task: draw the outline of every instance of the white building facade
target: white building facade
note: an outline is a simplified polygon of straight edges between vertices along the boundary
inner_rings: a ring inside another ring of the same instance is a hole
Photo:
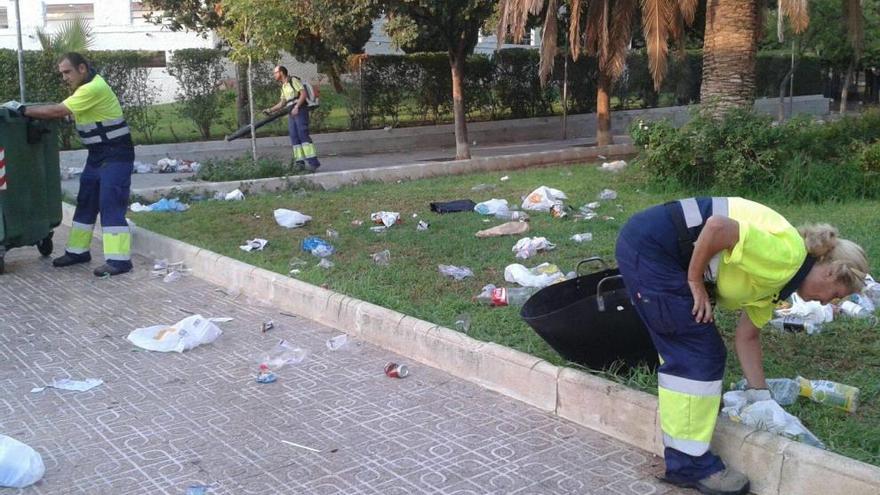
[[[165,26],[150,23],[143,17],[151,10],[144,6],[144,2],[131,0],[19,0],[23,49],[28,50],[41,50],[36,33],[38,29],[52,34],[64,23],[76,17],[86,19],[91,26],[94,41],[91,50],[139,50],[156,52],[155,67],[151,68],[150,80],[159,88],[158,102],[172,102],[178,85],[164,68],[164,62],[169,59],[174,50],[188,48],[212,48],[218,45],[217,37],[211,34],[204,36],[191,32],[173,32]],[[14,0],[0,0],[0,48],[17,49],[15,6]],[[372,36],[364,48],[367,54],[399,53],[383,30],[384,19],[377,19],[373,26]],[[296,62],[292,57],[286,55],[281,62],[289,67],[292,72],[304,78],[314,79],[318,76],[316,65]],[[475,51],[479,53],[490,53],[496,49],[495,36],[481,36]],[[540,41],[540,33],[533,30],[526,46],[536,47],[535,40]],[[231,65],[227,77],[234,78]],[[504,48],[524,45],[505,45]]]

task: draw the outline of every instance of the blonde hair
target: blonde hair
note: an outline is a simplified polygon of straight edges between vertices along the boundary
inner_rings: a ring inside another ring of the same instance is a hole
[[[831,267],[833,276],[854,292],[860,291],[865,286],[865,278],[869,270],[869,266],[865,252],[859,245],[851,241],[838,237],[838,229],[828,224],[812,224],[799,227],[799,232],[804,239],[805,245],[808,253],[817,259],[817,263],[829,263]]]

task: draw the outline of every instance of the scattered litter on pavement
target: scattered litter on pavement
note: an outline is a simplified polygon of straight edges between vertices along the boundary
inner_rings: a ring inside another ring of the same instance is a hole
[[[386,364],[384,369],[386,376],[394,378],[406,378],[409,374],[409,370],[407,366],[402,364],[398,364],[393,362],[390,362]]]
[[[239,189],[235,189],[224,196],[224,200],[229,201],[240,201],[245,199],[243,192]]]
[[[455,280],[461,280],[468,277],[473,277],[474,275],[471,269],[467,267],[458,267],[458,266],[439,264],[438,269],[441,274],[452,278]]]
[[[159,352],[183,352],[204,344],[210,344],[222,334],[222,330],[212,321],[197,314],[187,317],[171,326],[159,325],[136,329],[129,334],[127,338],[133,344],[144,349]]]
[[[177,271],[173,271],[164,276],[163,278],[163,282],[168,283],[172,283],[177,281],[181,279],[183,277],[182,276],[181,272]]]
[[[337,351],[348,345],[348,337],[346,334],[342,334],[331,338],[326,341],[326,347],[330,350]]]
[[[317,257],[324,258],[331,255],[335,252],[335,248],[327,241],[317,236],[308,236],[301,242],[301,249],[306,252],[308,252]]]
[[[146,206],[138,202],[133,203],[130,207],[132,212],[182,212],[189,209],[189,205],[183,203],[177,198],[163,198],[156,202]]]
[[[446,202],[431,202],[429,205],[431,211],[441,214],[459,212],[464,212],[473,211],[476,205],[471,199],[462,199]]]
[[[201,167],[199,162],[188,160],[182,160],[167,158],[161,158],[154,166],[146,164],[140,162],[136,162],[136,170],[139,174],[156,172],[161,173],[185,173],[198,172]]]
[[[19,488],[24,488],[37,482],[45,475],[45,466],[41,455],[31,447],[11,437],[0,434],[0,487]]]
[[[256,358],[261,368],[263,364],[271,371],[276,371],[287,365],[293,365],[301,363],[305,360],[308,354],[307,350],[295,346],[285,340],[280,340],[271,350],[263,353]]]
[[[372,259],[377,265],[384,266],[388,266],[390,263],[390,257],[391,253],[388,249],[375,253],[371,255]]]
[[[248,252],[255,251],[262,251],[267,244],[268,244],[268,240],[260,238],[254,238],[256,239],[249,240],[243,245],[239,246],[241,250]]]
[[[134,173],[141,174],[153,173],[152,166],[149,164],[137,161],[135,161],[133,165]]]
[[[208,318],[210,322],[219,323],[223,323],[230,322],[234,320],[234,318],[228,317],[211,317],[213,318]]]
[[[266,320],[261,323],[261,333],[265,333],[275,327],[274,321],[270,320]]]
[[[277,381],[277,377],[274,373],[270,371],[268,365],[264,364],[260,364],[258,368],[258,372],[255,381],[258,383],[264,384],[273,383]]]
[[[602,163],[600,169],[605,171],[614,172],[618,172],[622,170],[627,167],[627,162],[623,160],[614,160],[616,161]]]
[[[601,191],[599,195],[599,199],[602,200],[612,200],[617,199],[618,195],[616,191],[609,189],[606,188]]]
[[[590,241],[592,241],[593,238],[592,233],[578,233],[580,234],[575,234],[570,237],[570,240],[579,243]]]
[[[335,265],[333,262],[326,258],[322,258],[318,265],[320,268],[327,269],[333,268]]]
[[[527,259],[535,255],[539,251],[549,251],[555,249],[555,244],[551,243],[544,237],[526,237],[519,239],[512,249],[517,259]]]
[[[284,440],[280,440],[282,443],[300,448],[314,452],[318,453],[322,452],[320,450],[309,447],[292,442]],[[335,452],[335,448],[334,450],[331,452]]]
[[[557,201],[561,201],[568,198],[562,191],[545,186],[540,186],[524,198],[522,203],[521,208],[525,210],[541,211],[548,212]]]
[[[518,221],[511,221],[493,227],[476,232],[475,236],[479,238],[498,237],[508,235],[517,235],[525,233],[529,231],[530,227],[528,222]]]
[[[277,209],[273,211],[276,222],[282,227],[289,228],[297,228],[302,226],[311,221],[312,217],[293,210],[283,209]]]
[[[380,225],[384,225],[386,228],[400,222],[400,216],[399,212],[378,211],[371,214],[370,218],[373,223]]]
[[[425,231],[429,229],[430,224],[424,220],[420,220],[417,224],[416,226],[416,230],[419,231]]]
[[[31,393],[36,393],[41,392],[47,388],[53,388],[71,391],[87,391],[104,383],[103,380],[94,378],[88,378],[84,380],[75,380],[64,378],[55,378],[52,383],[48,384],[43,387],[36,387],[31,389]]]
[[[506,267],[504,273],[504,277],[507,282],[516,283],[524,287],[535,287],[542,288],[558,282],[566,280],[566,275],[561,272],[557,265],[546,262],[529,269],[520,264],[511,264]]]
[[[206,495],[208,489],[211,487],[207,485],[192,485],[187,488],[185,495]]]
[[[777,402],[771,399],[758,401],[750,403],[747,395],[749,391],[731,391],[723,395],[724,406],[721,412],[733,421],[774,433],[823,449],[826,447],[818,438],[805,428],[798,418],[785,411]]]
[[[478,203],[472,207],[474,212],[483,215],[494,215],[508,211],[509,211],[508,201],[505,199],[492,198],[492,199]]]
[[[462,313],[455,317],[454,325],[455,329],[467,335],[471,326],[471,316],[466,313]]]
[[[155,260],[151,273],[151,275],[155,277],[162,277],[164,282],[169,283],[177,281],[184,275],[191,273],[193,269],[186,268],[183,261],[170,263],[165,259]]]

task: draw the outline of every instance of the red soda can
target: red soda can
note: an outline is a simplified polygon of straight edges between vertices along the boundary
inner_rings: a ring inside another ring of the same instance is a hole
[[[409,375],[409,370],[405,365],[401,365],[393,362],[388,362],[385,366],[384,370],[386,375],[393,378],[404,378]]]

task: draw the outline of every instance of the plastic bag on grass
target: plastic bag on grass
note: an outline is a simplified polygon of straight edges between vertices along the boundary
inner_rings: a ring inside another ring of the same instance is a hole
[[[508,211],[509,209],[508,203],[506,199],[498,199],[494,198],[489,200],[481,202],[475,205],[473,209],[476,212],[482,215],[494,215]]]
[[[525,210],[543,211],[548,212],[557,201],[567,199],[567,196],[562,191],[545,186],[540,186],[523,199],[521,207]]]
[[[274,216],[277,223],[281,226],[287,228],[297,228],[302,226],[312,220],[312,217],[308,216],[296,211],[285,209],[276,209],[274,212]]]
[[[0,487],[23,488],[33,484],[40,480],[46,471],[41,455],[29,446],[10,437],[0,434]]]
[[[136,329],[129,334],[127,339],[135,345],[144,349],[160,352],[183,352],[204,344],[210,344],[222,334],[222,330],[213,322],[199,315],[192,315],[171,326],[159,325]]]
[[[566,275],[561,272],[557,265],[545,262],[530,269],[520,264],[513,264],[509,265],[505,268],[504,275],[505,280],[512,283],[516,283],[524,287],[533,287],[542,288],[552,284],[566,280]]]

